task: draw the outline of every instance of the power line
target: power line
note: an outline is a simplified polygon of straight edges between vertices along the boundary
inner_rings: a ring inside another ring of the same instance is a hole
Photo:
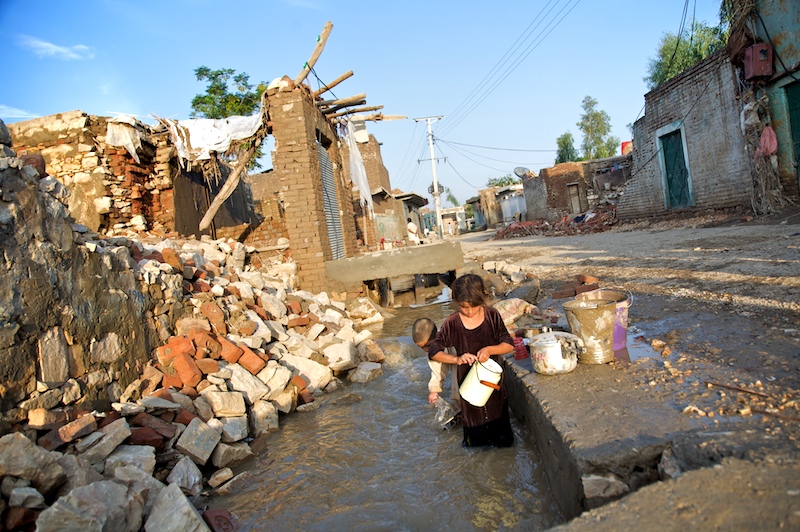
[[[487,88],[482,97],[476,102],[455,121],[447,123],[443,128],[441,133],[446,133],[450,131],[462,121],[475,109],[515,70],[519,67],[522,63],[544,40],[581,1],[577,0],[563,16],[554,23],[555,17],[549,22],[545,30],[550,29],[545,34],[540,36],[532,45],[528,46],[525,55],[518,58],[516,62],[504,71],[501,75],[501,79]],[[569,0],[556,15],[557,18],[569,4]]]
[[[450,144],[458,144],[456,143],[451,143],[438,138],[436,139],[441,142],[450,146],[455,150],[462,154],[465,152],[478,157],[491,161],[507,163],[512,164],[518,166],[520,165],[519,161],[514,161],[504,160],[492,158],[482,155],[476,154],[472,152],[466,152],[466,150],[462,150],[458,149]],[[524,163],[529,165],[532,163]],[[557,151],[555,150],[548,150],[551,151]]]
[[[547,149],[523,149],[505,148],[491,147],[461,143],[453,141],[448,141],[443,139],[439,137],[435,137],[441,141],[449,144],[453,144],[463,146],[479,148],[493,150],[506,151],[529,152],[556,152],[559,150]]]
[[[512,54],[516,52],[521,44],[516,44],[528,39],[533,30],[541,24],[536,22],[552,0],[548,0],[547,4],[543,7],[534,19],[493,67],[473,89],[467,96],[448,116],[457,117],[459,114],[479,92],[484,87],[486,82],[502,67],[508,62]],[[552,7],[545,16],[553,9]]]

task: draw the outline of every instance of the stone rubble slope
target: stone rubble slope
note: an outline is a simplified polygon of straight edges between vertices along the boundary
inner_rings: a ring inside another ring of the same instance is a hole
[[[223,487],[234,475],[231,469],[254,455],[250,444],[280,427],[281,415],[317,409],[315,397],[341,387],[340,377],[361,383],[380,375],[385,354],[364,326],[384,320],[378,308],[366,297],[343,303],[325,293],[313,294],[298,288],[295,262],[279,252],[268,258],[233,240],[141,240],[135,235],[102,237],[71,221],[65,202],[69,192],[55,179],[45,176],[13,154],[7,129],[0,121],[0,236],[5,256],[0,301],[0,352],[2,417],[0,421],[0,527],[45,530],[82,529],[125,530],[206,530],[213,521],[200,515],[191,500],[196,495]]]

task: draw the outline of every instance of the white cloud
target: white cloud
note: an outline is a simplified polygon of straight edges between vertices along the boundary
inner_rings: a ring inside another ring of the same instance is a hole
[[[106,95],[110,94],[112,90],[112,86],[107,84],[104,84],[99,86],[99,90],[101,94]]]
[[[81,44],[69,47],[61,46],[26,35],[21,35],[19,41],[22,46],[30,50],[36,55],[41,58],[48,57],[52,57],[63,60],[77,60],[90,59],[94,58],[94,52],[87,46]]]
[[[30,112],[12,107],[0,103],[0,118],[4,120],[13,119],[27,119],[36,118],[42,116]]]

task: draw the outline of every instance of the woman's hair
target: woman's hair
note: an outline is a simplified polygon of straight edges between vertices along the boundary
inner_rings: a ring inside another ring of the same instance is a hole
[[[484,284],[482,278],[475,274],[465,274],[455,280],[452,286],[452,300],[458,303],[467,303],[472,306],[481,306],[486,304],[486,298]]]
[[[430,343],[430,342],[437,333],[437,328],[434,322],[428,318],[420,318],[413,323],[412,328],[412,340],[418,345],[422,345]]]

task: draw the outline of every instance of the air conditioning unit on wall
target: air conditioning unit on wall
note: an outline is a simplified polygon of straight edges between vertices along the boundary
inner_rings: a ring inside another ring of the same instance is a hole
[[[759,43],[746,48],[744,52],[744,73],[745,79],[750,80],[756,77],[771,76],[773,73],[773,53],[772,46],[768,43]]]

